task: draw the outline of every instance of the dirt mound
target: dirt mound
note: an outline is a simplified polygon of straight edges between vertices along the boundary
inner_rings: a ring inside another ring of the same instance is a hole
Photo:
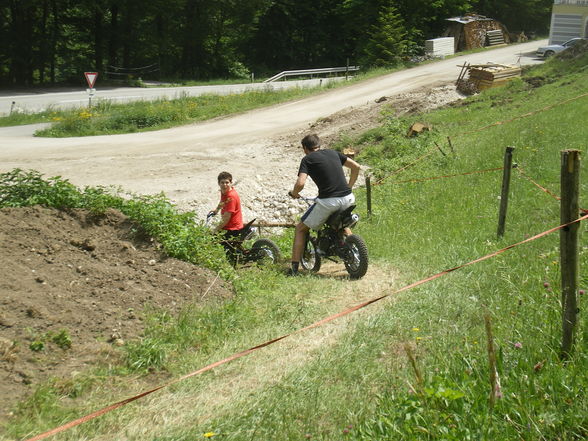
[[[69,377],[100,360],[121,357],[115,347],[140,335],[144,328],[144,317],[149,310],[161,308],[173,314],[178,312],[184,304],[231,297],[230,288],[209,271],[163,255],[152,240],[141,235],[131,221],[119,212],[113,210],[101,215],[91,215],[81,209],[66,212],[42,207],[0,209],[0,391],[0,421],[8,417],[11,407],[30,393],[40,383],[52,377]]]

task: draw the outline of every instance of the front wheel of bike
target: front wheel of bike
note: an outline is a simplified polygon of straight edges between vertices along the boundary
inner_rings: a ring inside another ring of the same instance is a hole
[[[281,258],[281,253],[278,247],[274,242],[269,239],[262,238],[255,241],[252,246],[251,251],[253,254],[255,261],[261,264],[278,264]]]
[[[358,279],[362,277],[366,274],[368,267],[368,250],[366,244],[360,236],[353,234],[345,238],[345,247],[343,259],[347,271],[352,279]]]
[[[316,238],[309,236],[307,236],[301,260],[301,265],[304,270],[311,272],[318,272],[321,266],[321,258],[317,250],[317,245]]]

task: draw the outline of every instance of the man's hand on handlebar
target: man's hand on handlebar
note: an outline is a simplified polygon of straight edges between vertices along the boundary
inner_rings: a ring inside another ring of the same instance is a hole
[[[299,194],[295,194],[291,191],[289,191],[288,194],[291,198],[295,199],[299,199],[300,197],[300,195]]]

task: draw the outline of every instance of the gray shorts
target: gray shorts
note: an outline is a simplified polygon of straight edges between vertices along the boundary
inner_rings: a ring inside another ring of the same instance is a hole
[[[311,229],[318,230],[323,225],[330,215],[340,210],[344,210],[355,203],[355,198],[352,193],[342,197],[325,198],[321,199],[317,198],[315,202],[306,212],[301,219],[302,223]]]

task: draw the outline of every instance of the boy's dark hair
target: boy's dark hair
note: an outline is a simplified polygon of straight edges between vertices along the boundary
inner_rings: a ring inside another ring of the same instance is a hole
[[[233,179],[231,174],[228,172],[221,172],[218,176],[217,180],[220,184],[221,179],[222,180],[228,179],[231,183]]]
[[[318,149],[321,145],[320,139],[318,135],[316,134],[309,134],[303,138],[301,142],[303,147],[308,150],[314,150]]]

